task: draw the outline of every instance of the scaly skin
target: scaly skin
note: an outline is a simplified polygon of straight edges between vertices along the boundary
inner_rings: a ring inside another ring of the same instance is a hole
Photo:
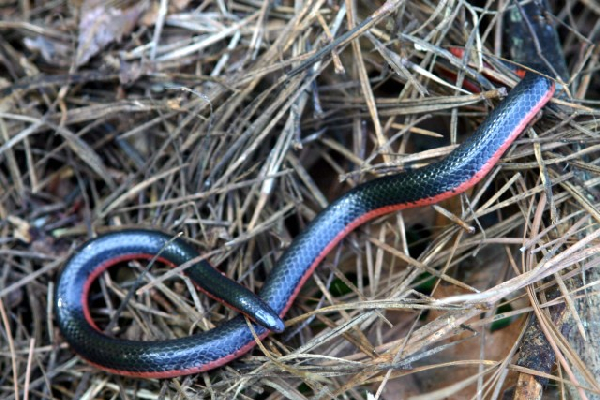
[[[508,147],[525,128],[554,93],[553,81],[539,75],[529,73],[491,113],[472,136],[440,162],[431,164],[421,169],[375,179],[358,186],[342,196],[321,212],[315,219],[292,243],[273,269],[259,295],[279,316],[283,317],[297,295],[300,288],[323,258],[341,239],[358,226],[380,215],[397,210],[428,205],[463,192],[477,183],[495,164]],[[255,344],[253,335],[242,317],[237,317],[207,332],[176,340],[145,342],[118,340],[107,337],[93,327],[87,311],[87,292],[90,283],[112,258],[123,258],[124,247],[128,249],[125,254],[139,253],[154,254],[140,244],[147,242],[151,231],[136,231],[126,240],[116,232],[107,243],[99,239],[90,241],[71,258],[62,274],[58,287],[57,314],[62,334],[80,356],[102,369],[123,375],[158,378],[178,376],[216,368],[249,351]],[[208,291],[224,278],[219,273],[209,273]],[[170,262],[183,263],[191,258],[186,250]],[[254,326],[257,336],[264,337],[269,333],[266,328]],[[164,237],[149,247],[161,249]],[[232,296],[243,296],[233,287]]]

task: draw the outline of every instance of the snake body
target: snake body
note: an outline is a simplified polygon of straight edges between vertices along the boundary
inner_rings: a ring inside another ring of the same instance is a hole
[[[534,73],[527,73],[523,79],[487,117],[473,135],[441,161],[415,170],[371,180],[347,192],[322,211],[291,244],[272,270],[259,294],[269,308],[282,318],[292,304],[302,286],[325,256],[350,232],[360,225],[381,215],[398,210],[429,205],[463,192],[474,185],[490,171],[505,151],[553,95],[555,86],[552,80]],[[57,289],[56,312],[62,335],[80,356],[101,369],[123,375],[153,378],[166,378],[209,370],[221,366],[249,351],[255,344],[255,339],[245,320],[239,316],[207,332],[173,340],[144,342],[113,339],[103,334],[93,322],[90,316],[87,296],[91,282],[104,270],[120,261],[138,257],[147,258],[159,253],[164,262],[177,265],[196,257],[197,253],[181,239],[170,241],[169,235],[147,230],[127,230],[101,236],[86,243],[69,259],[62,273]],[[206,263],[199,263],[187,272],[208,292],[220,286],[227,287],[215,296],[227,303],[234,303],[250,309],[265,310],[259,306],[253,307],[254,296],[237,285],[229,286],[221,281],[225,278]],[[263,339],[269,332],[267,328],[255,324],[254,331]]]

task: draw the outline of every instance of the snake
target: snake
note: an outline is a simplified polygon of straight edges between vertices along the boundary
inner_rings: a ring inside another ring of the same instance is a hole
[[[280,331],[284,328],[277,317],[283,318],[304,284],[327,254],[346,236],[359,226],[382,215],[404,209],[427,206],[464,192],[481,180],[495,165],[510,145],[525,129],[554,94],[554,80],[529,71],[525,76],[484,120],[475,132],[444,159],[420,168],[367,181],[344,194],[320,212],[292,242],[269,273],[257,298],[251,291],[229,280],[206,262],[196,263],[185,272],[203,291],[262,323],[251,328],[241,314],[208,331],[177,339],[154,341],[134,341],[110,338],[97,327],[90,316],[88,297],[91,283],[106,269],[127,260],[142,258],[148,259],[155,256],[168,265],[177,266],[199,257],[198,251],[184,240],[153,230],[131,229],[108,233],[86,242],[66,262],[58,283],[55,307],[61,334],[79,356],[100,369],[121,375],[150,378],[167,378],[211,370],[227,363],[251,350],[258,338],[264,339],[271,330]]]
[[[291,243],[268,274],[258,295],[226,277],[202,258],[194,246],[187,241],[159,231],[146,229],[126,229],[101,235],[84,243],[66,261],[56,287],[55,312],[62,337],[79,356],[100,369],[120,375],[145,378],[169,378],[211,370],[224,365],[248,352],[272,331],[279,332],[284,329],[283,319],[303,285],[326,256],[340,241],[359,226],[380,216],[401,210],[431,205],[464,192],[478,183],[491,170],[513,142],[533,121],[538,113],[554,95],[555,84],[548,74],[529,69],[522,79],[487,116],[473,134],[443,159],[420,168],[380,177],[364,182],[342,195],[321,211]],[[184,271],[201,291],[242,313],[210,330],[177,339],[150,341],[133,341],[110,337],[97,326],[90,315],[89,296],[91,283],[108,268],[132,259],[155,259],[169,266],[192,265]]]

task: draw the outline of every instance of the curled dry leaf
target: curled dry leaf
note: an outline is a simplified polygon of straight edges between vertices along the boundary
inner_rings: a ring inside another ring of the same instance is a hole
[[[143,11],[147,8],[147,1],[142,1],[132,4],[127,4],[122,8],[115,7],[112,2],[107,3],[96,0],[87,0],[82,4],[81,13],[76,61],[77,66],[85,64],[96,54],[109,44],[116,41],[120,41],[124,34],[131,32]]]

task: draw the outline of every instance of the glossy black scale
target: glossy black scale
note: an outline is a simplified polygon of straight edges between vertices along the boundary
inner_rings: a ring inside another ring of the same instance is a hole
[[[310,225],[292,243],[271,272],[259,296],[280,316],[297,287],[316,259],[334,238],[338,237],[345,227],[364,215],[378,209],[400,204],[413,205],[417,201],[452,191],[465,182],[476,183],[473,178],[494,155],[502,145],[507,145],[520,132],[552,95],[554,86],[552,81],[539,75],[529,73],[490,114],[474,134],[442,161],[407,173],[388,176],[366,182],[345,194],[320,213]],[[93,363],[118,373],[137,376],[172,376],[212,369],[228,361],[232,355],[242,348],[248,349],[254,339],[243,318],[237,317],[205,333],[175,340],[151,342],[124,341],[108,338],[89,326],[84,317],[80,302],[82,286],[93,269],[114,255],[109,248],[97,247],[123,245],[122,239],[116,233],[112,241],[91,241],[72,257],[62,274],[58,287],[57,313],[62,333],[77,353]],[[147,231],[134,231],[130,234],[128,245],[131,251],[139,252],[139,247],[148,246]],[[165,239],[164,234],[161,239],[151,238],[152,255],[161,249]],[[184,251],[171,261],[179,265],[195,256]],[[223,276],[213,273],[208,275],[207,290],[214,286]],[[153,371],[176,371],[169,375],[139,373]],[[266,328],[255,326],[256,334],[266,334]],[[231,295],[240,295],[233,287]]]

